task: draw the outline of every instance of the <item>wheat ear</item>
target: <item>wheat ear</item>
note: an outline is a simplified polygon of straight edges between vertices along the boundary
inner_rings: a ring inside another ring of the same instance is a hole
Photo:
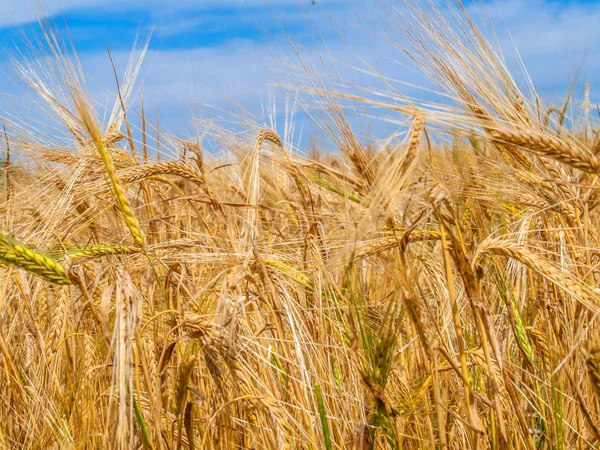
[[[489,133],[495,141],[516,145],[526,150],[548,157],[565,164],[583,171],[593,173],[597,173],[600,169],[600,162],[597,158],[563,142],[551,136],[543,136],[524,131],[490,130]]]
[[[116,246],[106,245],[92,245],[84,248],[68,250],[69,258],[74,259],[87,258],[114,255],[129,255],[134,253],[137,251],[134,249],[129,247],[117,245]]]
[[[507,240],[496,238],[489,238],[481,243],[473,259],[476,260],[479,255],[486,254],[493,254],[500,255],[512,258],[518,261],[576,297],[586,308],[595,313],[600,313],[600,309],[598,306],[598,296],[592,289],[558,268],[548,261],[534,254],[521,245]]]
[[[275,259],[264,258],[264,263],[269,266],[283,273],[294,280],[308,288],[314,288],[310,280],[306,275],[294,268],[282,262],[274,260]]]
[[[146,249],[146,241],[144,233],[133,210],[130,205],[125,193],[124,189],[117,174],[114,164],[102,138],[85,104],[80,104],[79,107],[82,121],[93,141],[103,162],[113,195],[122,214],[132,237],[136,245],[142,249]]]
[[[258,205],[258,199],[260,192],[260,163],[261,149],[264,142],[267,141],[283,149],[283,144],[279,136],[272,130],[265,129],[260,131],[255,144],[251,157],[249,176],[249,181],[247,191],[246,202],[250,205]],[[248,234],[249,242],[255,240],[257,233],[257,211],[252,207],[248,212],[247,222],[248,226]]]
[[[132,171],[124,178],[124,182],[129,184],[134,183],[147,178],[160,175],[176,175],[189,180],[199,185],[205,185],[205,180],[201,173],[184,162],[175,161],[173,162],[167,162],[144,166],[138,167]]]
[[[72,283],[67,273],[61,264],[47,256],[40,253],[21,244],[0,233],[0,260],[6,263],[20,268],[35,274],[53,283],[61,285],[73,284]]]

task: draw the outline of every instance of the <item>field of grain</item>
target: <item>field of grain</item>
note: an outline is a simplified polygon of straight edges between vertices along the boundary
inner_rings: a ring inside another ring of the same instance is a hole
[[[134,55],[128,76],[118,84],[118,101],[104,122],[86,91],[84,77],[63,42],[46,28],[47,58],[18,63],[21,75],[37,91],[56,127],[55,135],[40,134],[5,111],[0,201],[0,448],[21,449],[481,449],[584,449],[600,447],[600,336],[596,319],[600,311],[600,137],[597,105],[590,104],[590,87],[554,106],[513,79],[498,50],[458,8],[454,17],[439,17],[410,7],[397,32],[408,37],[411,59],[450,101],[440,104],[410,101],[395,92],[378,96],[313,88],[313,115],[337,151],[302,150],[276,131],[257,126],[238,133],[215,127],[207,131],[219,150],[206,152],[201,138],[181,139],[159,132],[140,112],[127,109],[142,52]],[[407,124],[396,137],[368,136],[345,116],[349,104],[384,110]]]

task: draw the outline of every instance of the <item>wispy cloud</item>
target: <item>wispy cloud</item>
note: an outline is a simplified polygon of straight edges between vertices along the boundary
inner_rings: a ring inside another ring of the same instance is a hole
[[[356,82],[382,87],[381,79],[365,75],[356,67],[375,71],[383,76],[416,84],[427,84],[420,76],[407,68],[408,62],[383,36],[383,31],[361,21],[375,7],[375,3],[363,2],[353,8],[346,1],[320,0],[313,6],[311,0],[280,0],[266,3],[262,0],[194,0],[183,0],[176,3],[154,0],[121,2],[116,0],[52,0],[46,10],[66,18],[85,70],[92,76],[94,93],[101,102],[106,95],[102,86],[114,86],[114,81],[104,47],[107,43],[113,50],[118,67],[125,68],[128,48],[139,30],[154,29],[154,36],[142,76],[149,108],[161,111],[161,117],[177,132],[182,128],[183,119],[190,116],[191,106],[206,103],[227,109],[234,101],[254,112],[260,112],[261,103],[274,89],[268,85],[291,80],[297,75],[282,63],[295,60],[295,50],[289,45],[288,38],[301,47],[304,60],[330,75]],[[535,83],[548,95],[561,94],[579,66],[583,68],[581,78],[594,86],[600,85],[600,50],[596,44],[600,39],[600,2],[541,0],[497,0],[487,3],[487,10],[495,26],[502,46],[508,54],[517,49]],[[16,24],[30,21],[35,17],[29,6],[20,0],[4,0],[0,10],[1,37],[16,39]],[[2,80],[0,89],[15,98],[16,90]],[[421,95],[416,90],[402,87],[407,95]]]

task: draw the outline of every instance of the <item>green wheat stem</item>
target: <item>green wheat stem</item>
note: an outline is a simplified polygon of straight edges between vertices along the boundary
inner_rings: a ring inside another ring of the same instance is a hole
[[[317,383],[315,386],[315,390],[318,407],[321,424],[324,437],[325,444],[326,450],[333,450],[329,427],[327,418],[326,413],[324,401],[320,385]]]

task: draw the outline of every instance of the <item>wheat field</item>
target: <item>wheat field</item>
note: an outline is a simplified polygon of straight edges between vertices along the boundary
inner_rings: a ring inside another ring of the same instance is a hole
[[[409,37],[411,59],[450,102],[417,102],[391,92],[386,96],[319,88],[318,80],[311,80],[314,117],[336,153],[317,148],[305,152],[276,130],[250,125],[241,133],[215,126],[207,131],[219,150],[207,151],[200,137],[183,139],[158,131],[141,112],[129,109],[144,49],[133,53],[127,76],[117,86],[117,103],[104,121],[90,96],[76,59],[52,29],[44,28],[48,58],[17,62],[17,69],[43,102],[55,134],[39,133],[5,111],[0,206],[0,448],[14,449],[452,449],[587,449],[600,447],[600,334],[596,319],[600,311],[600,128],[587,84],[582,100],[570,95],[553,107],[532,87],[526,90],[509,72],[499,49],[459,7],[448,18],[408,4],[404,23],[398,18],[397,32]],[[346,116],[349,103],[375,108],[405,121],[401,132],[391,137],[366,135]]]

